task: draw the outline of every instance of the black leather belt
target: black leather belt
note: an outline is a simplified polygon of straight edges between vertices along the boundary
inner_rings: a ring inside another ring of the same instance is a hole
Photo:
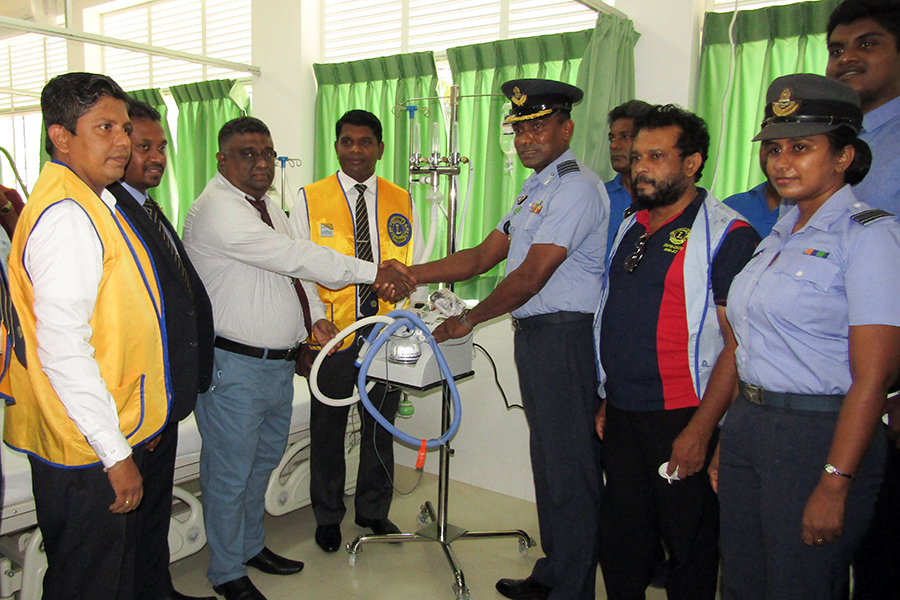
[[[788,409],[821,412],[839,412],[841,408],[844,397],[843,395],[813,395],[773,392],[739,380],[739,391],[750,403]]]
[[[544,327],[562,325],[579,322],[583,322],[592,323],[594,318],[592,314],[570,311],[560,311],[562,312],[549,313],[522,318],[512,318],[512,325],[515,330],[529,330]]]
[[[215,347],[230,352],[260,359],[295,361],[299,353],[299,345],[293,348],[287,349],[270,349],[251,346],[247,345],[225,338],[217,336],[214,342]]]

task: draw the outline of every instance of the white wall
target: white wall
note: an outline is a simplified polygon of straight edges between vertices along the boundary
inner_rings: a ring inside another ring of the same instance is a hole
[[[635,49],[636,97],[652,103],[674,103],[692,109],[695,93],[696,68],[699,60],[700,33],[703,15],[707,4],[706,0],[617,0],[615,6],[632,20],[636,29],[641,35]]]
[[[278,155],[301,159],[303,163],[300,168],[288,168],[286,175],[289,185],[285,195],[289,200],[300,187],[312,182],[314,137],[313,132],[316,86],[312,64],[321,61],[321,18],[319,0],[289,0],[274,2],[270,0],[252,0],[252,63],[260,67],[262,74],[254,77],[252,114],[269,125]],[[280,189],[280,168],[276,174],[276,188]],[[285,205],[289,208],[293,205],[288,200]]]

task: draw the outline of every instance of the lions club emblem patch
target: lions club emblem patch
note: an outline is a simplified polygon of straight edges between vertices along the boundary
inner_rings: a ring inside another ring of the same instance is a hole
[[[412,235],[412,227],[410,221],[405,215],[398,213],[394,213],[388,218],[387,225],[388,236],[395,246],[402,247],[409,243]]]

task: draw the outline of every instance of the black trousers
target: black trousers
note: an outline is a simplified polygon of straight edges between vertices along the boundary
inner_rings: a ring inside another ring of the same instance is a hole
[[[545,556],[537,560],[531,575],[536,581],[553,588],[550,598],[554,600],[594,600],[597,566],[597,527],[602,484],[600,472],[600,441],[594,431],[594,416],[599,405],[596,387],[597,380],[593,346],[592,315],[577,313],[553,313],[521,320],[523,328],[514,334],[515,356],[524,408],[530,431],[530,453],[535,487],[541,546]]]
[[[346,474],[345,453],[345,436],[350,406],[336,407],[326,405],[314,398],[311,407],[310,434],[310,486],[311,502],[318,525],[339,524],[347,511],[343,500]],[[376,422],[366,409],[360,406],[362,425],[360,437],[360,457],[355,498],[356,515],[368,519],[383,519],[388,517],[393,495],[392,481],[394,470],[393,436]],[[320,367],[318,383],[320,390],[329,397],[342,398],[350,395],[357,380],[359,370],[353,365],[357,355],[355,346],[326,358]],[[395,420],[400,398],[400,390],[388,391],[384,384],[376,384],[369,394],[370,401],[391,424]]]
[[[894,442],[889,440],[883,481],[877,497],[871,524],[854,556],[853,566],[854,572],[854,600],[900,600],[900,451]]]
[[[717,498],[710,485],[706,469],[717,444],[717,434],[710,440],[706,463],[702,471],[671,484],[657,473],[660,465],[670,459],[673,443],[695,413],[695,408],[647,412],[623,411],[607,402],[604,436],[604,468],[606,480],[600,523],[601,548],[600,561],[608,598],[615,600],[643,599],[659,557],[660,539],[669,551],[671,567],[666,579],[667,596],[671,600],[711,600],[715,597],[718,578],[718,544],[719,515]]]
[[[137,520],[137,546],[135,580],[135,598],[139,600],[159,600],[166,597],[174,590],[169,569],[169,554],[168,536],[172,506],[172,494],[178,435],[178,422],[166,426],[161,433],[160,442],[152,452],[143,452],[140,468],[144,480],[143,497],[141,504],[135,512]]]
[[[43,583],[43,599],[48,600],[83,600],[87,598],[110,600],[132,600],[134,596],[136,547],[136,510],[121,516],[109,511],[116,498],[108,477],[101,466],[76,469],[66,469],[49,465],[35,458],[30,458],[33,488],[38,524],[42,532],[48,566]],[[139,462],[143,450],[137,448],[134,459]]]

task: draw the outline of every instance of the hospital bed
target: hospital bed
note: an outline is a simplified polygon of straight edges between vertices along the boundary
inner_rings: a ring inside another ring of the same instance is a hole
[[[32,495],[30,466],[26,455],[11,450],[3,444],[2,448],[3,500],[0,515],[0,599],[40,600],[42,579],[47,565],[42,546],[42,536],[36,524],[36,514]],[[199,489],[195,481],[199,476],[200,436],[192,414],[180,423],[173,493],[173,511],[169,532],[170,561],[174,562],[199,551],[206,543],[201,501],[190,489]],[[280,516],[309,504],[309,432],[310,398],[306,380],[298,377],[293,381],[295,389],[291,428],[287,448],[281,463],[272,474],[266,493],[266,509],[271,515]],[[355,492],[357,468],[359,459],[358,445],[360,422],[358,412],[354,407],[349,418],[346,442],[347,479],[346,488],[348,494]],[[0,409],[0,431],[4,410]]]

